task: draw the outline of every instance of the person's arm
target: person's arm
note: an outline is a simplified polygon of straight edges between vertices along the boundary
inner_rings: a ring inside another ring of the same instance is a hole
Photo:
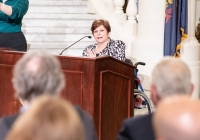
[[[8,18],[15,19],[20,18],[24,16],[26,13],[28,9],[29,4],[28,0],[20,0],[15,6],[11,6],[1,3],[0,4],[0,10],[8,16],[10,17]]]
[[[125,120],[122,124],[122,125],[119,132],[117,136],[117,140],[131,140],[131,137],[129,133],[130,132],[128,127],[127,120]]]
[[[119,43],[121,44],[120,47],[121,51],[120,55],[121,61],[125,61],[125,50],[126,46],[124,42],[122,41]]]
[[[88,55],[87,50],[87,46],[85,50],[84,48],[82,55],[85,57],[89,56]]]
[[[0,11],[1,11],[7,15],[8,16],[10,16],[12,13],[12,7],[4,4],[2,3],[0,3]]]
[[[96,53],[89,49],[87,49],[88,57],[96,57]]]
[[[113,43],[113,47],[114,45],[113,50],[114,48],[113,52],[114,52],[112,57],[113,57],[121,61],[125,61],[125,50],[126,46],[124,42],[119,40],[115,40]]]
[[[86,57],[96,57],[96,53],[92,51],[92,47],[90,46],[86,47],[87,48],[83,51],[82,55]]]

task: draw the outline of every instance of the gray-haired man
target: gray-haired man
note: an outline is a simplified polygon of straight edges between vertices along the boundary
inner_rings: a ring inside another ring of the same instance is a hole
[[[0,119],[0,140],[4,140],[8,132],[12,126],[12,125],[19,115],[28,108],[31,100],[38,96],[46,94],[54,96],[59,96],[61,92],[61,91],[64,87],[65,81],[64,76],[62,72],[60,64],[57,58],[54,56],[50,54],[45,51],[32,51],[34,52],[29,52],[24,55],[16,64],[14,67],[13,79],[12,81],[16,92],[15,96],[23,103],[23,107],[21,109],[19,113],[12,116],[6,116]],[[95,140],[97,139],[95,130],[93,122],[90,116],[84,111],[80,108],[76,106],[76,109],[80,116],[84,125],[86,138],[88,140]]]
[[[171,95],[180,94],[184,94],[189,96],[192,93],[193,89],[193,85],[191,82],[191,76],[190,71],[186,64],[182,61],[179,59],[174,58],[170,57],[166,57],[160,61],[155,67],[153,70],[152,74],[151,91],[151,98],[156,107],[158,102],[162,99]],[[123,123],[117,138],[117,140],[154,140],[154,134],[152,126],[152,113],[147,115],[135,118],[126,119]]]

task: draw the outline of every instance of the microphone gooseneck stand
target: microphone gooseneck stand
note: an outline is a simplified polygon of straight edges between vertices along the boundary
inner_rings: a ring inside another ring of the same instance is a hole
[[[78,42],[84,38],[87,37],[90,39],[93,37],[90,36],[85,36],[83,37],[74,43],[63,50],[59,55],[62,55],[63,52]]]

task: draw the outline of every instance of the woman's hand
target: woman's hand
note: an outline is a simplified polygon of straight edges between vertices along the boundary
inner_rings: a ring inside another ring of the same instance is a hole
[[[94,53],[89,49],[87,49],[88,57],[96,57],[96,53]]]
[[[9,16],[12,14],[12,7],[4,4],[2,3],[0,3],[0,10],[4,13]]]

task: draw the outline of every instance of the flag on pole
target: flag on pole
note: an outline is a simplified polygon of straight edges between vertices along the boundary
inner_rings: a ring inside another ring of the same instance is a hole
[[[165,22],[164,44],[164,56],[169,56],[180,57],[180,52],[182,40],[183,42],[187,37],[188,27],[188,0],[166,0]]]

